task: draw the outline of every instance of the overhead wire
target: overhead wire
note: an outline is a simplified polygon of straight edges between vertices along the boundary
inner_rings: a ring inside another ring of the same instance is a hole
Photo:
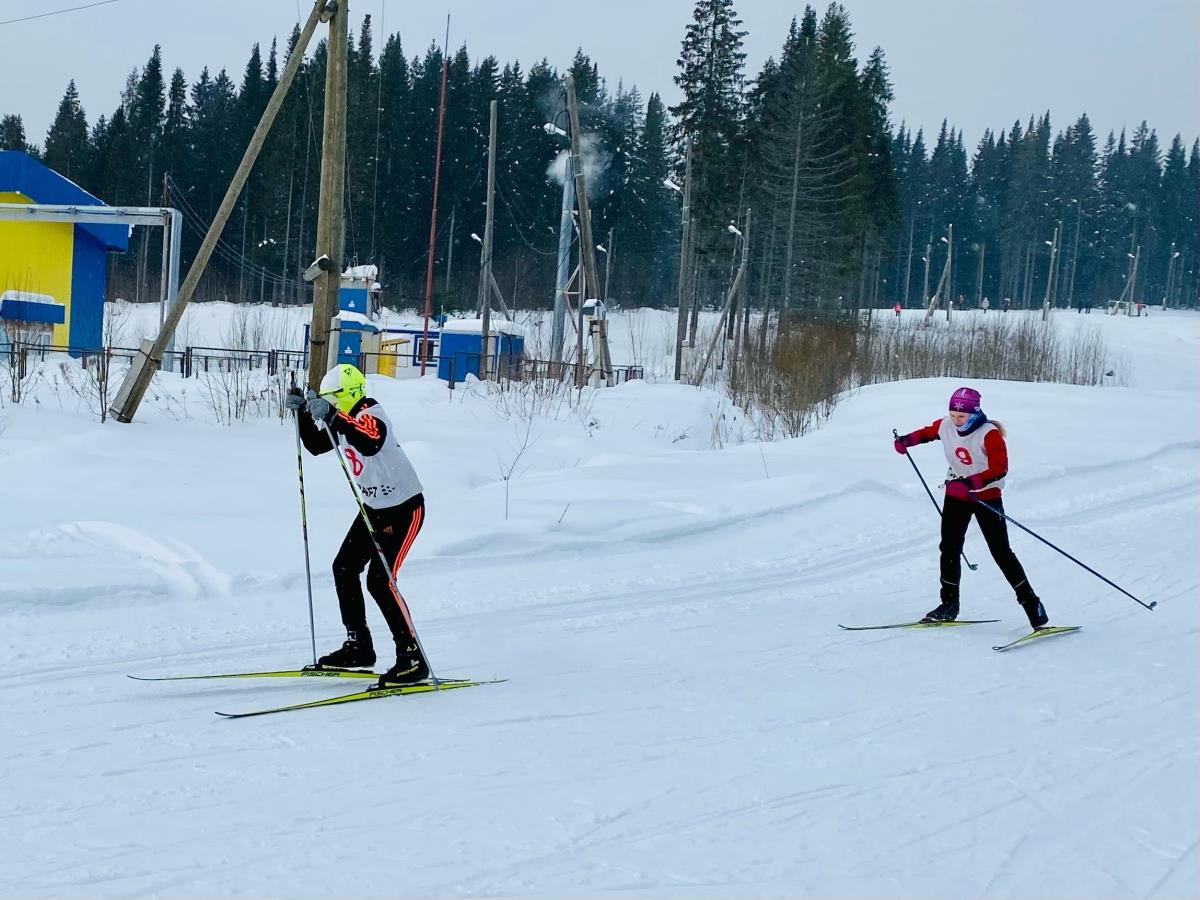
[[[120,0],[96,0],[96,2],[85,4],[79,6],[46,12],[0,21],[0,26],[35,20],[89,9],[118,2]]]

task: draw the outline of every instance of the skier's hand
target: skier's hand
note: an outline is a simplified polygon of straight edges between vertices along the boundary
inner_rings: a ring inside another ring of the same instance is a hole
[[[302,392],[297,386],[289,390],[285,396],[284,401],[284,406],[288,411],[296,412],[305,405],[304,397]]]
[[[309,413],[316,422],[321,422],[326,423],[334,416],[334,407],[325,398],[318,396],[314,396],[307,400],[306,407]]]
[[[945,493],[947,497],[963,501],[969,501],[972,499],[971,494],[971,487],[969,479],[956,479],[945,482]]]
[[[906,453],[908,447],[915,446],[918,442],[912,433],[899,436],[894,440],[894,448],[897,453],[902,455]]]

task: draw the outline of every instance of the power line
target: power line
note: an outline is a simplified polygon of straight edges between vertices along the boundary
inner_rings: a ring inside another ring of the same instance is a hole
[[[118,0],[98,0],[96,2],[74,7],[21,17],[8,20],[0,21],[0,26],[12,24],[59,15],[106,5],[118,2]]]

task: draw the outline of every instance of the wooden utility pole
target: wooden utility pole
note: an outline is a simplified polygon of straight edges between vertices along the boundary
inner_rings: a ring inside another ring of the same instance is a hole
[[[679,273],[677,290],[678,310],[674,377],[676,381],[680,380],[682,369],[683,343],[686,335],[687,319],[689,241],[690,237],[690,209],[692,150],[692,141],[689,136],[686,146],[685,179],[683,193],[682,224]]]
[[[348,33],[349,15],[348,0],[340,0],[330,21],[327,57],[321,167],[315,252],[318,258],[326,255],[331,263],[314,281],[313,306],[309,335],[309,361],[308,386],[315,390],[332,362],[328,345],[331,320],[338,312],[344,249],[344,218]]]
[[[448,35],[450,18],[447,14],[446,37],[443,49],[439,96],[438,121],[435,154],[431,217],[428,248],[423,314],[423,330],[422,343],[419,349],[420,359],[420,373],[423,377],[426,371],[429,341],[429,323],[432,311],[433,274],[440,177],[440,168],[444,129],[445,102],[448,67]]]
[[[447,261],[444,284],[444,290],[448,294],[450,290],[453,258],[454,238],[456,227],[456,209],[452,209],[447,246]]]
[[[614,248],[614,240],[615,228],[610,228],[608,236],[608,240],[605,249],[606,262],[603,295],[603,299],[607,304],[609,297],[609,288]]]
[[[1051,292],[1054,278],[1055,266],[1057,259],[1057,254],[1059,235],[1059,228],[1056,226],[1051,244],[1050,259],[1047,277],[1046,287],[1042,307],[1042,321],[1048,320],[1051,300]]]
[[[600,284],[598,279],[595,258],[595,245],[593,240],[586,180],[581,157],[581,134],[578,107],[573,77],[569,75],[565,78],[571,129],[570,135],[575,184],[575,191],[580,221],[581,255],[584,273],[584,283],[580,295],[580,312],[590,293],[598,299]],[[577,384],[582,386],[583,372],[583,362],[581,354],[577,362]]]
[[[255,130],[218,210],[199,248],[182,286],[155,340],[143,342],[111,407],[114,418],[126,424],[132,421],[156,371],[161,365],[164,351],[172,337],[197,287],[211,256],[304,57],[305,52],[318,23],[323,20],[326,0],[317,0],[281,75],[279,81]]]
[[[979,244],[979,253],[976,288],[976,300],[977,306],[981,306],[983,297],[982,288],[983,282],[984,266],[986,251],[986,243]]]
[[[947,321],[950,317],[950,308],[952,301],[948,293],[949,289],[949,282],[952,260],[953,232],[953,225],[948,226],[947,236],[940,239],[947,244],[947,257],[935,293],[929,298],[924,322],[928,324],[932,319],[933,314],[937,307],[941,297],[945,296],[947,303]],[[932,243],[929,243],[927,254],[927,261],[931,253]],[[925,265],[928,267],[928,260]]]
[[[751,210],[747,208],[745,223],[745,230],[742,236],[742,247],[741,260],[734,279],[726,298],[721,317],[710,341],[700,367],[693,377],[692,383],[697,386],[701,385],[708,366],[717,344],[725,332],[725,325],[733,307],[734,302],[743,283],[747,267],[751,217]]]
[[[1076,225],[1072,256],[1070,264],[1070,273],[1067,291],[1067,307],[1074,306],[1074,289],[1080,237],[1080,233],[1082,213],[1082,207],[1078,200],[1075,200],[1077,215]]]
[[[478,305],[482,320],[481,337],[482,354],[479,378],[487,380],[492,369],[495,355],[490,349],[491,340],[490,333],[491,296],[493,285],[492,265],[493,237],[495,168],[497,147],[497,100],[491,100],[489,111],[489,132],[485,229],[481,252],[480,275],[478,290]]]

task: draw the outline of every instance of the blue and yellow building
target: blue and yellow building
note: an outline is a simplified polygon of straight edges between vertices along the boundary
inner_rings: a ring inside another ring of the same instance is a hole
[[[0,220],[0,343],[4,343],[4,332],[22,337],[39,336],[50,345],[89,349],[101,347],[106,283],[106,253],[128,250],[128,226]],[[0,151],[0,203],[88,206],[104,206],[101,201],[67,179],[20,151]]]

